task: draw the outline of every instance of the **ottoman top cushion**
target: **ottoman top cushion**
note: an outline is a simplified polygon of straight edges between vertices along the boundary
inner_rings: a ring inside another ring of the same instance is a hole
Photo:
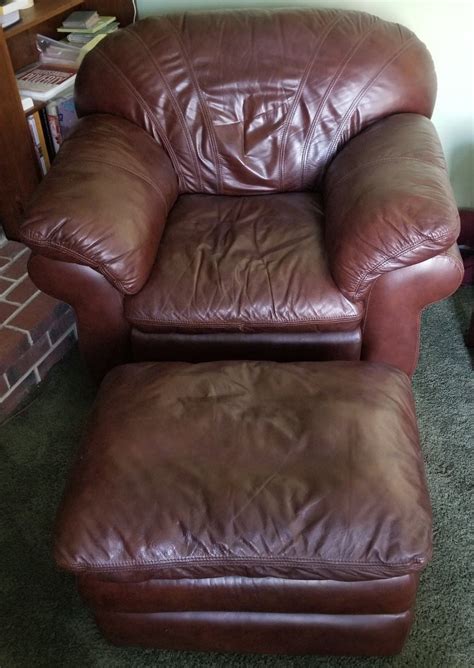
[[[192,365],[181,363],[132,364],[114,369],[102,384],[58,518],[55,553],[58,564],[69,570],[106,573],[119,578],[203,578],[233,575],[303,579],[357,580],[390,577],[421,570],[431,555],[431,509],[425,483],[410,382],[402,372],[384,365],[357,362],[287,363],[230,361]]]

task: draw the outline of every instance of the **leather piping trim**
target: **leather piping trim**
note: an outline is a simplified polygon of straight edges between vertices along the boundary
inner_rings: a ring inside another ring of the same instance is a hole
[[[163,83],[170,97],[171,103],[180,122],[186,141],[190,155],[192,155],[200,190],[203,190],[203,185],[201,168],[195,148],[192,142],[191,135],[184,116],[177,100],[172,90],[154,57],[151,51],[147,45],[137,32],[131,30],[128,26],[126,30],[128,34],[136,39],[148,55]]]
[[[327,26],[312,57],[308,63],[301,78],[289,111],[287,115],[287,119],[283,133],[279,153],[280,190],[284,190],[284,163],[287,143],[290,126],[294,116],[306,82],[309,76],[311,70],[321,49],[335,26],[344,18],[340,15],[331,21]]]
[[[221,328],[226,328],[230,326],[234,326],[239,329],[243,326],[268,326],[271,328],[279,328],[283,327],[288,328],[297,327],[302,324],[317,324],[321,321],[336,323],[354,320],[354,325],[358,325],[362,319],[362,314],[359,316],[342,316],[336,319],[322,316],[316,319],[302,319],[293,322],[277,321],[273,322],[265,321],[252,321],[244,323],[241,321],[215,322],[205,321],[207,322],[195,321],[157,320],[154,318],[129,318],[130,323],[138,325],[142,324],[155,323],[157,327],[172,325],[184,327],[189,325],[206,329],[210,327]]]
[[[29,232],[21,231],[21,236],[25,241],[33,246],[37,246],[41,248],[46,247],[50,247],[58,250],[76,260],[80,260],[82,264],[86,265],[102,274],[117,288],[124,294],[131,295],[136,294],[130,290],[126,288],[124,283],[119,279],[102,263],[95,262],[79,252],[69,248],[57,242],[46,239],[38,239]]]
[[[328,165],[334,153],[342,133],[346,125],[354,110],[361,100],[387,68],[405,51],[415,42],[416,38],[417,37],[413,36],[406,40],[402,45],[384,64],[380,69],[365,85],[353,101],[342,118],[338,127],[326,151],[322,164]]]
[[[126,172],[138,178],[151,187],[161,199],[168,210],[168,204],[162,191],[156,183],[150,179],[143,175],[129,168],[119,164],[111,161],[107,161],[94,158],[87,158],[81,157],[80,163],[89,162],[104,165],[116,168]]]
[[[213,149],[217,181],[217,194],[223,194],[223,183],[220,159],[216,134],[205,98],[199,85],[197,79],[192,63],[187,53],[186,49],[179,33],[168,17],[163,17],[169,25],[171,31],[174,35],[179,46],[184,60],[188,68],[189,74],[197,94],[201,109],[203,118],[209,134],[209,139]]]
[[[446,166],[434,164],[434,163],[417,158],[408,156],[394,156],[390,157],[382,158],[370,161],[356,166],[339,177],[334,183],[330,183],[328,187],[329,192],[339,187],[341,183],[345,181],[356,173],[369,167],[376,166],[380,164],[401,161],[411,161],[416,162],[427,167],[438,169],[444,172]]]
[[[340,62],[339,66],[334,74],[321,99],[315,114],[311,122],[304,144],[302,151],[301,189],[304,190],[304,185],[306,173],[306,164],[309,150],[313,137],[314,131],[323,111],[325,105],[334,87],[337,83],[346,68],[361,46],[378,25],[380,21],[376,20],[373,23],[352,47],[346,55],[344,60]]]
[[[385,258],[365,272],[359,279],[353,292],[353,300],[357,301],[359,297],[359,292],[363,290],[364,286],[364,282],[366,282],[369,275],[376,271],[381,269],[384,265],[409,251],[414,250],[428,241],[443,241],[449,239],[449,232],[443,234],[428,236],[405,247],[399,252]],[[410,264],[416,264],[415,262]]]
[[[296,568],[300,566],[328,567],[337,566],[367,566],[374,567],[374,573],[378,570],[388,568],[406,575],[406,569],[411,567],[418,570],[426,563],[426,559],[419,557],[404,561],[386,563],[382,562],[331,560],[315,560],[308,558],[293,559],[289,558],[274,558],[268,557],[263,559],[259,557],[230,557],[226,558],[204,557],[195,558],[191,557],[185,557],[180,559],[153,561],[123,561],[108,563],[100,563],[92,564],[88,563],[72,565],[63,559],[57,557],[57,563],[64,568],[79,571],[89,570],[95,572],[120,568],[124,570],[146,570],[150,569],[179,567],[183,565],[203,565],[224,566],[236,564],[251,565],[255,562],[262,566],[292,566]]]
[[[178,160],[173,148],[166,135],[161,125],[158,121],[147,103],[134,86],[121,70],[109,58],[102,50],[98,49],[97,53],[122,81],[134,97],[141,105],[146,115],[149,119],[151,123],[156,129],[174,167],[180,183],[184,184],[185,180]]]

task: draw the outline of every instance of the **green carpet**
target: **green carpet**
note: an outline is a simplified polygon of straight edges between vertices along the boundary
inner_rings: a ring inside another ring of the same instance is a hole
[[[51,528],[69,465],[94,394],[94,389],[75,351],[59,365],[36,393],[31,404],[0,427],[0,668],[44,667],[53,668],[181,666],[272,667],[400,666],[457,668],[474,664],[472,636],[472,564],[474,556],[469,526],[472,515],[472,474],[469,457],[474,435],[473,414],[474,380],[469,353],[463,345],[462,332],[467,326],[473,295],[471,288],[464,288],[449,300],[431,307],[424,314],[421,358],[415,381],[415,389],[421,434],[434,510],[434,560],[422,577],[414,627],[403,654],[390,660],[313,657],[269,657],[169,652],[113,647],[102,640],[89,612],[81,603],[75,590],[73,578],[56,570],[51,559]]]

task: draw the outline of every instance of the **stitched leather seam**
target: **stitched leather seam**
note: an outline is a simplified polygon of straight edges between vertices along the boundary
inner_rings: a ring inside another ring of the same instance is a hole
[[[300,99],[305,85],[315,61],[320,52],[322,47],[335,26],[342,20],[343,16],[337,16],[326,28],[312,57],[309,61],[300,80],[295,96],[290,109],[287,115],[287,119],[282,137],[282,142],[280,146],[279,155],[280,190],[284,190],[284,163],[286,148],[290,125],[296,112],[297,106]]]
[[[131,175],[135,176],[150,186],[162,200],[166,208],[168,208],[168,204],[163,193],[157,184],[150,179],[136,171],[117,163],[110,161],[103,160],[94,158],[85,158],[81,157],[81,163],[88,162],[114,167],[131,174]]]
[[[169,325],[184,326],[191,325],[197,327],[208,328],[209,326],[221,328],[225,328],[231,326],[266,326],[279,327],[283,326],[288,327],[295,327],[305,323],[311,324],[312,323],[316,324],[322,321],[337,323],[353,320],[355,325],[361,320],[361,316],[351,316],[341,316],[337,318],[332,318],[329,316],[322,316],[316,319],[301,319],[293,322],[285,321],[277,321],[273,322],[265,321],[251,321],[243,323],[241,321],[215,322],[207,321],[204,323],[200,321],[184,320],[157,320],[153,318],[135,318],[131,315],[129,320],[135,324],[145,324],[149,322],[155,323],[158,327],[161,325],[165,326]]]
[[[305,176],[306,170],[306,164],[310,146],[316,125],[322,114],[325,105],[332,91],[350,62],[361,46],[369,36],[378,26],[379,21],[375,21],[373,25],[369,28],[365,32],[354,45],[334,73],[332,78],[319,104],[314,117],[311,122],[309,130],[305,140],[302,152],[301,169],[301,189],[304,189]]]
[[[412,45],[416,38],[413,36],[406,41],[383,65],[380,69],[362,89],[353,101],[344,115],[328,147],[322,164],[328,165],[331,157],[333,153],[346,124],[352,113],[361,100],[387,68],[405,51]]]
[[[407,156],[396,156],[392,157],[380,158],[356,166],[352,169],[340,176],[335,182],[330,184],[329,190],[335,190],[341,183],[345,181],[355,173],[372,166],[389,162],[408,161],[412,161],[428,167],[437,169],[444,171],[443,167],[421,159]]]
[[[202,174],[196,150],[193,144],[189,129],[184,116],[180,107],[178,101],[154,57],[151,51],[139,34],[131,30],[126,31],[137,40],[141,44],[143,49],[147,52],[149,57],[168,92],[173,107],[182,127],[189,152],[192,157],[199,183],[200,191],[203,187]]]
[[[157,130],[161,140],[166,148],[170,159],[175,169],[180,184],[184,185],[185,181],[179,162],[173,148],[168,139],[161,125],[152,112],[147,103],[128,78],[104,52],[98,49],[97,53],[109,66],[123,82],[133,96],[140,104],[151,123]],[[126,28],[123,30],[127,31],[130,29]]]
[[[187,65],[191,79],[195,88],[202,112],[203,118],[209,134],[209,138],[213,149],[215,165],[216,169],[217,185],[218,194],[222,194],[223,188],[223,181],[222,177],[220,159],[215,131],[205,98],[199,86],[192,63],[188,55],[180,35],[172,23],[167,17],[162,17],[165,18],[178,43],[184,60]]]
[[[360,278],[354,290],[354,301],[357,300],[359,291],[363,289],[363,284],[367,279],[368,276],[382,267],[389,262],[403,255],[404,253],[415,249],[428,241],[441,241],[449,239],[449,234],[444,233],[444,234],[428,236],[405,247],[397,253],[385,258],[365,272]]]
[[[315,560],[307,558],[294,559],[288,558],[276,558],[268,557],[264,559],[257,557],[246,557],[242,558],[234,557],[223,558],[203,557],[195,558],[187,557],[168,561],[162,560],[156,562],[124,561],[102,564],[75,564],[74,568],[78,570],[93,569],[107,570],[117,568],[146,569],[152,567],[160,566],[169,568],[174,566],[179,567],[183,565],[207,565],[211,563],[216,566],[223,566],[235,564],[251,565],[255,562],[262,566],[273,566],[277,565],[297,567],[301,565],[306,566],[317,566],[328,567],[340,565],[345,566],[374,566],[380,569],[390,568],[396,570],[401,567],[413,566],[424,563],[424,559],[415,557],[411,560],[387,563],[383,562],[333,560]],[[70,567],[68,562],[60,560],[60,562]]]
[[[29,232],[23,231],[22,230],[21,235],[26,242],[30,242],[34,246],[47,247],[51,247],[59,250],[66,255],[82,261],[82,263],[96,270],[107,278],[124,294],[134,294],[126,289],[124,284],[102,263],[95,262],[78,251],[69,248],[63,245],[58,242],[46,239],[39,239]]]

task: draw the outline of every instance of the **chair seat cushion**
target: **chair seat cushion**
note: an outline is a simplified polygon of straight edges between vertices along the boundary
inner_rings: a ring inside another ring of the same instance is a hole
[[[329,271],[324,246],[324,220],[319,196],[312,193],[284,193],[239,197],[204,195],[184,195],[179,197],[168,218],[155,263],[147,282],[140,293],[125,298],[125,317],[140,331],[181,332],[185,333],[290,331],[303,332],[354,330],[361,319],[362,309],[345,298],[335,284]]]
[[[230,576],[355,581],[396,577],[421,571],[431,553],[431,510],[425,484],[410,382],[403,373],[388,366],[357,362],[302,363],[246,362],[231,361],[191,365],[180,363],[143,363],[116,368],[107,377],[100,390],[84,442],[58,518],[55,558],[63,568],[81,573],[107,573],[113,577],[158,579],[217,578]]]

